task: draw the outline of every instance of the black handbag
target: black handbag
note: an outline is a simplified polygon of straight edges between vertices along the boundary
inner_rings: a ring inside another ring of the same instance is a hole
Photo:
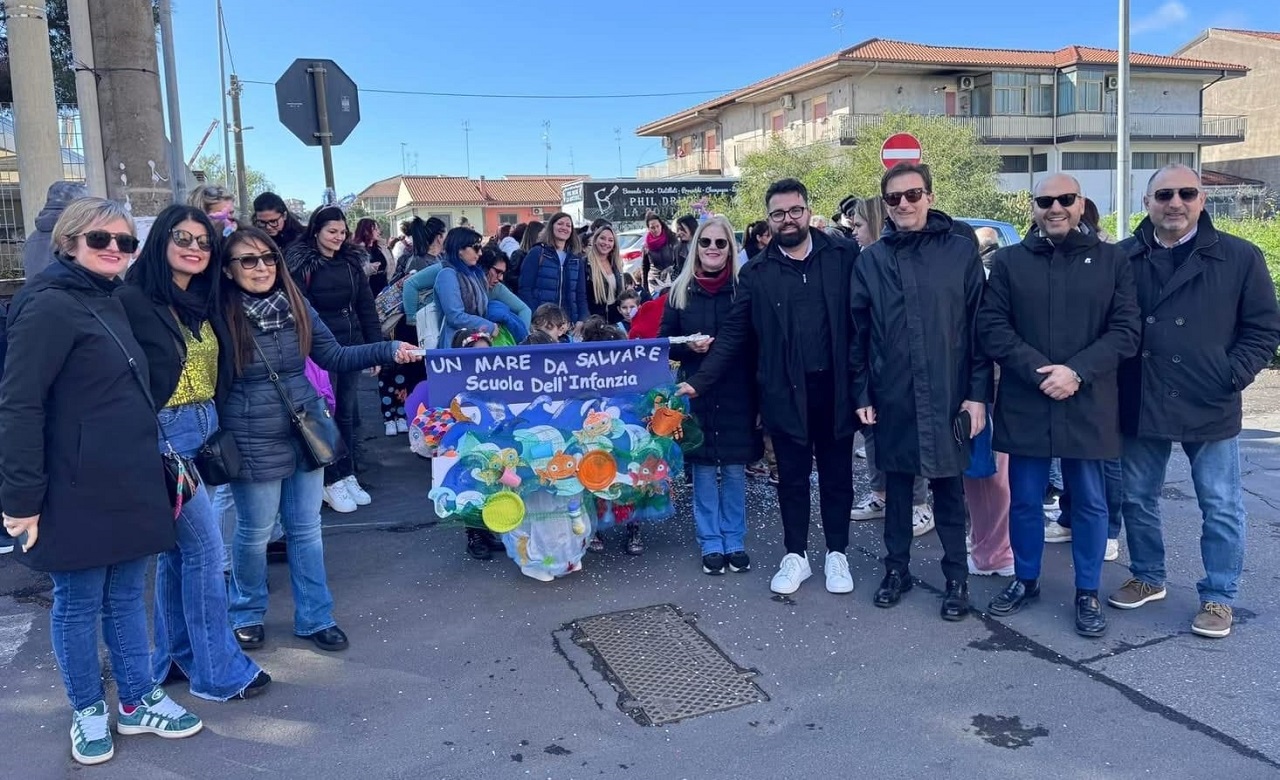
[[[218,429],[198,451],[195,461],[200,476],[206,484],[215,486],[227,484],[238,477],[241,466],[241,456],[233,434],[225,429]]]
[[[268,372],[268,376],[278,392],[292,423],[295,435],[310,470],[328,467],[347,455],[347,449],[335,422],[323,398],[317,397],[301,407],[296,406],[281,383],[278,375],[271,366],[255,338],[254,345]]]

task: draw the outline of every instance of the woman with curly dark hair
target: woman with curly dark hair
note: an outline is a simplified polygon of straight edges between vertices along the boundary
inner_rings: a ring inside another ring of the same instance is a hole
[[[389,270],[393,264],[391,253],[382,240],[381,230],[376,220],[366,217],[358,222],[351,242],[364,249],[367,254],[364,269],[368,277],[371,291],[375,296],[387,286]]]

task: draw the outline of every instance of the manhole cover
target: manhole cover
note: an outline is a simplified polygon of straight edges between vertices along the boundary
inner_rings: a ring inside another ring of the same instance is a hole
[[[641,725],[662,725],[701,715],[770,699],[751,679],[757,672],[739,667],[672,605],[658,605],[585,618],[569,623],[575,642],[596,658],[598,667],[620,694],[619,706]]]

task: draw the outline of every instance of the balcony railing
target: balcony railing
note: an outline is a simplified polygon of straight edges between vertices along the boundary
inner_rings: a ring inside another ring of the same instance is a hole
[[[988,142],[1025,142],[1096,138],[1101,139],[1116,138],[1117,115],[1097,113],[1075,113],[1058,116],[1055,123],[1054,117],[1005,115],[995,116],[951,116],[946,118],[953,122],[973,127],[979,138]],[[1131,138],[1195,140],[1205,142],[1230,142],[1244,140],[1247,119],[1241,116],[1217,116],[1194,114],[1131,113],[1129,119]],[[853,145],[861,128],[883,124],[884,116],[877,114],[840,115],[839,137],[841,145]]]
[[[684,175],[711,174],[717,175],[722,173],[721,162],[721,151],[717,150],[691,152],[683,156],[673,156],[664,161],[637,168],[637,179],[661,179]]]
[[[796,122],[780,131],[767,131],[743,138],[735,138],[733,142],[732,158],[735,165],[741,165],[747,154],[766,149],[774,138],[780,139],[784,145],[790,148],[832,143],[839,137],[844,117],[833,116],[817,122]]]

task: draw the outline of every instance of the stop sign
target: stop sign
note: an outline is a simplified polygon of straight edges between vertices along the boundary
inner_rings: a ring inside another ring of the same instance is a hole
[[[920,141],[913,135],[909,133],[897,133],[889,137],[882,146],[881,159],[886,168],[890,168],[902,162],[916,164],[920,163],[922,156],[922,147]]]
[[[277,102],[280,122],[309,147],[321,145],[313,67],[319,65],[325,69],[326,105],[330,127],[332,145],[341,145],[360,121],[358,89],[348,75],[332,60],[302,58],[295,61],[276,83]]]

